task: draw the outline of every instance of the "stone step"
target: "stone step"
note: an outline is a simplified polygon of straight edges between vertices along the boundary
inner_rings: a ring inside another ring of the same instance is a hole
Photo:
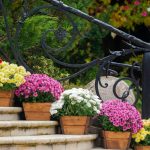
[[[55,128],[58,123],[55,121],[25,121],[21,120],[23,121],[0,121],[0,137],[7,136],[21,136],[38,135],[48,135],[55,134]]]
[[[102,147],[99,147],[99,148],[94,148],[90,150],[106,150],[106,149],[102,148]],[[107,150],[117,150],[117,149],[107,149]],[[119,150],[119,149],[118,149]]]
[[[95,134],[91,135],[49,135],[31,136],[12,137],[0,137],[0,150],[91,150],[93,147],[93,141],[96,139],[97,135],[93,135]]]
[[[90,150],[106,150],[104,148],[100,147],[98,148],[94,148]],[[113,150],[111,149],[106,149],[109,150]]]
[[[97,148],[90,149],[93,150],[107,150],[101,147],[99,147]],[[109,150],[121,150],[119,149],[106,149]],[[130,149],[128,150],[133,150],[131,149]]]
[[[4,121],[19,120],[20,118],[20,113],[22,112],[22,108],[20,107],[0,107],[0,121]]]

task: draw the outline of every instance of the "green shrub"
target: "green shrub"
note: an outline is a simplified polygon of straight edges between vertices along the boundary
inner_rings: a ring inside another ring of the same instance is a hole
[[[28,56],[27,60],[27,64],[32,68],[33,68],[34,71],[38,73],[47,74],[47,75],[56,79],[60,79],[61,78],[66,77],[70,74],[63,68],[63,69],[56,66],[54,64],[52,60],[47,58],[43,56]]]
[[[29,18],[25,21],[22,29],[21,32],[19,39],[19,47],[21,50],[21,51],[30,49],[34,47],[40,47],[42,37],[43,33],[44,32],[49,29],[52,28],[56,28],[57,24],[57,18],[55,17],[51,17],[44,15],[35,15],[37,16],[33,16]],[[52,43],[51,40],[50,43]],[[49,37],[51,36],[50,34]]]
[[[143,55],[139,55],[135,57],[131,57],[129,60],[129,61],[124,62],[124,63],[132,65],[132,64],[136,62],[141,63],[143,58]],[[129,72],[129,69],[128,68],[124,68],[122,72],[121,71],[121,76],[128,76],[129,74],[128,70]]]

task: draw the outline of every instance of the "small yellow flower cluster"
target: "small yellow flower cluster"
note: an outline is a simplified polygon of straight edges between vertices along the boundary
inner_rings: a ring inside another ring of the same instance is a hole
[[[25,78],[23,78],[31,73],[27,72],[23,66],[18,66],[15,64],[9,64],[8,62],[2,61],[2,63],[0,63],[0,88],[1,88],[6,84],[13,84],[17,87],[18,87],[23,83],[25,82]]]
[[[150,127],[150,119],[147,120],[143,120],[143,125],[144,127],[135,134],[132,135],[132,137],[135,141],[137,143],[141,143],[139,142],[144,141],[147,135],[150,135],[150,131],[146,129]]]

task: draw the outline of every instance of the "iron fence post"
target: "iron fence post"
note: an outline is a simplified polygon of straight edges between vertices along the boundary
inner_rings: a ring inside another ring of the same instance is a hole
[[[143,63],[143,68],[142,73],[143,71],[142,75],[143,73],[142,87],[142,91],[143,89],[142,94],[142,115],[143,119],[145,119],[150,118],[150,78],[149,80],[150,74],[150,52],[148,52],[144,54]]]

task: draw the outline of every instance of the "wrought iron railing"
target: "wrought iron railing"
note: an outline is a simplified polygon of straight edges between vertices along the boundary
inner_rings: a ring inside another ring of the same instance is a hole
[[[47,14],[42,10],[47,9],[54,9],[62,13],[65,17],[70,23],[72,27],[70,34],[70,40],[63,46],[58,48],[54,48],[47,44],[46,37],[49,32],[53,32],[55,37],[60,41],[64,39],[68,32],[60,25],[55,29],[49,29],[42,34],[41,41],[41,45],[44,50],[45,54],[56,63],[62,66],[73,68],[78,68],[79,71],[67,77],[59,80],[59,81],[70,79],[75,77],[97,65],[98,67],[95,83],[96,94],[101,98],[101,95],[99,91],[99,84],[103,88],[107,88],[108,84],[107,83],[103,85],[101,81],[101,76],[105,74],[106,76],[111,75],[115,75],[116,71],[112,70],[110,66],[125,67],[131,68],[131,77],[124,77],[117,80],[113,86],[113,92],[116,97],[125,101],[129,94],[132,89],[136,89],[136,100],[134,104],[136,104],[140,94],[142,91],[142,114],[144,119],[150,117],[150,91],[149,93],[150,86],[150,82],[148,78],[150,74],[149,64],[150,62],[150,43],[145,42],[138,38],[122,31],[108,24],[89,15],[81,11],[64,4],[64,3],[59,0],[43,0],[48,3],[44,6],[40,6],[29,11],[28,4],[27,0],[24,0],[23,8],[24,12],[22,17],[18,23],[15,36],[12,37],[10,34],[10,30],[8,22],[5,8],[2,0],[0,0],[0,7],[3,13],[7,35],[11,48],[13,54],[18,63],[26,67],[29,71],[33,71],[27,64],[21,53],[18,49],[18,41],[21,30],[26,20],[30,17],[34,15],[41,14]],[[103,58],[98,58],[94,60],[89,63],[79,64],[71,64],[61,61],[55,57],[54,52],[60,52],[65,50],[69,48],[73,43],[75,41],[78,30],[78,25],[74,21],[71,16],[72,14],[83,19],[88,21],[93,24],[95,24],[108,30],[116,34],[124,39],[126,44],[130,48],[118,51],[114,51],[109,53],[111,54]],[[132,65],[114,62],[116,58],[125,56],[134,53],[140,52],[144,54],[143,62],[143,66],[136,63]],[[121,96],[116,92],[116,88],[119,83],[124,80],[128,80],[128,81],[132,82],[127,91],[126,89]],[[134,75],[134,70],[142,71],[143,73],[142,88],[140,87],[139,82]],[[62,18],[58,16],[59,19],[63,19]],[[4,53],[0,50],[2,54]]]

